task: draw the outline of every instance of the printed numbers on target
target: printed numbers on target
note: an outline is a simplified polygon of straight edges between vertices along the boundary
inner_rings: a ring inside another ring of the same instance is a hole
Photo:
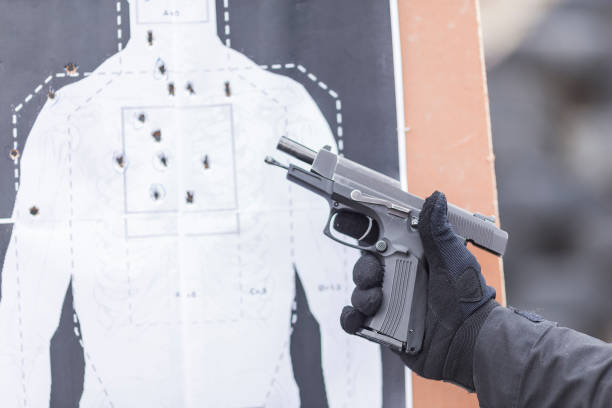
[[[319,284],[318,287],[319,292],[338,292],[342,290],[342,285],[338,283],[332,283],[328,284]]]
[[[267,294],[267,289],[266,287],[262,287],[258,288],[253,287],[249,289],[249,295],[254,296],[262,296]]]

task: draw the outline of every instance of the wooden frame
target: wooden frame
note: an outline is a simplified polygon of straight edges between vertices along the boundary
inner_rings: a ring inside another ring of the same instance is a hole
[[[475,212],[497,215],[497,195],[489,114],[488,97],[477,0],[452,0],[442,1],[420,0],[397,0],[402,61],[403,100],[404,104],[406,167],[406,184],[412,193],[427,197],[435,188],[445,192],[450,202]],[[412,384],[413,408],[478,407],[476,397],[453,385],[423,379],[413,375]],[[499,258],[472,247],[481,265],[488,283],[497,289],[498,301],[505,302],[502,264]]]

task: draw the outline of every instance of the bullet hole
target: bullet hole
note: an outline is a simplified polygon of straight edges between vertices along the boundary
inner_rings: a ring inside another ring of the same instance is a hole
[[[152,156],[153,163],[153,167],[157,170],[161,172],[166,172],[170,168],[171,162],[174,159],[164,151],[159,151]]]
[[[147,33],[147,41],[149,46],[152,46],[153,44],[153,34],[151,30],[150,29]]]
[[[231,92],[230,85],[229,81],[226,81],[225,84],[225,93],[227,97],[229,97],[231,96]]]
[[[50,88],[47,94],[48,98],[48,99],[52,100],[55,99],[56,95],[55,91],[51,89]]]
[[[186,191],[186,203],[188,204],[192,204],[194,201],[194,192],[192,191]]]
[[[74,63],[69,63],[64,66],[65,72],[69,75],[73,75],[77,74],[78,68],[78,66]]]
[[[174,83],[169,83],[168,86],[168,93],[170,96],[174,96],[175,94],[175,88]]]
[[[30,207],[29,211],[32,216],[35,216],[39,214],[39,209],[35,206],[31,206],[33,207]]]
[[[138,129],[143,128],[143,127],[147,121],[148,117],[147,118],[147,113],[143,111],[139,112],[134,113],[132,118],[134,128]]]
[[[19,158],[20,154],[18,150],[16,149],[11,149],[9,153],[10,158],[13,160],[15,160]]]
[[[115,152],[113,156],[113,165],[117,171],[121,173],[124,171],[127,165],[127,161],[124,154],[123,153]]]
[[[159,153],[158,156],[159,163],[165,168],[169,167],[168,166],[168,157],[163,153]]]
[[[154,184],[150,186],[149,190],[149,194],[152,201],[158,202],[164,199],[166,194],[164,187],[160,184]]]
[[[164,62],[161,58],[158,58],[155,63],[154,74],[153,72],[155,79],[159,79],[167,77],[167,69]]]
[[[154,140],[159,143],[160,141],[161,143],[161,130],[156,130],[151,133],[151,134]]]
[[[210,168],[210,164],[208,155],[205,155],[202,161],[202,162],[204,169],[208,169]]]
[[[195,91],[192,83],[190,82],[188,82],[186,86],[186,88],[191,95],[195,94]]]

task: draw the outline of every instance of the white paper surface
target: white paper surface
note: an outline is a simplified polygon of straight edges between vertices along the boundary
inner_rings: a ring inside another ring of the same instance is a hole
[[[13,232],[3,267],[0,312],[0,399],[2,407],[48,407],[50,385],[49,342],[56,328],[67,285],[71,278],[85,356],[85,379],[81,407],[298,407],[300,402],[289,355],[295,264],[321,331],[323,371],[329,407],[372,407],[381,405],[380,353],[377,345],[344,334],[338,323],[340,309],[350,300],[352,265],[358,254],[326,239],[321,232],[328,210],[325,201],[284,180],[284,172],[264,164],[263,159],[269,153],[286,160],[274,147],[282,134],[316,148],[335,144],[331,131],[313,100],[301,85],[288,78],[265,71],[244,56],[224,46],[216,35],[215,2],[134,0],[131,4],[131,42],[87,77],[58,91],[55,100],[46,103],[37,119],[22,152],[21,181],[15,206]],[[158,21],[153,46],[148,46],[145,22]],[[168,94],[168,83],[175,85],[175,96]],[[225,82],[230,82],[231,97],[225,95]],[[117,165],[118,154],[126,160],[123,168]],[[187,191],[193,194],[193,203],[186,203]],[[151,135],[161,129],[160,143]],[[30,211],[33,206],[40,210],[34,217]],[[210,168],[202,166],[207,154]],[[168,160],[160,166],[160,153]]]

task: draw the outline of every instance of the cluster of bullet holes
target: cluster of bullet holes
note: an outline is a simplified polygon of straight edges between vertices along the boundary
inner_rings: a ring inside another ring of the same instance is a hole
[[[161,75],[163,77],[167,77],[167,70],[165,64],[161,58],[158,58],[156,62],[156,69],[155,76]],[[153,30],[147,30],[146,40],[148,45],[153,47],[154,39]],[[225,95],[230,98],[231,95],[231,90],[229,81],[225,81],[224,85]],[[168,93],[171,97],[175,95],[175,86],[173,82],[168,82]],[[195,90],[193,84],[189,81],[186,86],[187,91],[192,95],[195,94]],[[77,68],[75,64],[68,64],[66,67],[69,65],[74,66],[75,74]]]
[[[156,62],[156,66],[155,77],[166,77],[167,71],[165,64],[160,58]],[[176,92],[176,87],[174,82],[168,82],[167,87],[167,91],[169,96],[175,96]],[[190,95],[194,95],[196,93],[195,88],[192,82],[186,82],[185,88]],[[229,92],[228,89],[229,84],[226,87],[226,93]]]
[[[163,151],[158,151],[154,157],[154,167],[159,170],[164,171],[170,166],[170,159],[167,153]],[[161,202],[165,197],[165,190],[162,184],[154,184],[150,186],[149,193],[151,200],[155,202]],[[151,137],[155,143],[162,143],[162,129],[156,129],[151,132]],[[122,168],[124,167],[125,160],[123,154],[114,156],[115,164]],[[186,191],[185,202],[193,205],[195,192],[193,191]],[[146,113],[142,112],[136,115],[136,118],[138,123],[143,126],[147,119]],[[202,164],[205,169],[208,169],[210,165],[208,155],[203,155]]]
[[[154,160],[155,167],[161,170],[167,169],[169,165],[169,157],[164,151],[158,152]],[[165,191],[162,185],[155,184],[150,187],[150,196],[153,201],[159,201],[163,199],[165,195]],[[168,72],[164,61],[160,58],[156,59],[155,77],[167,77]],[[151,132],[151,136],[156,143],[161,143],[162,139],[162,129],[157,129]],[[176,92],[176,87],[174,82],[167,82],[167,91],[169,96],[175,96]],[[186,191],[185,200],[186,204],[193,204],[195,191]],[[206,153],[202,159],[202,165],[204,170],[209,170],[211,165],[209,157]],[[147,31],[146,39],[148,46],[153,46],[154,38],[153,31]],[[196,94],[195,88],[192,82],[187,82],[185,88],[190,95]],[[231,89],[229,81],[224,81],[224,92],[227,97],[231,97]],[[140,113],[137,118],[140,123],[144,124],[146,120],[146,114]],[[122,169],[124,164],[123,156],[116,156],[115,161],[121,159],[123,163],[116,162]]]

